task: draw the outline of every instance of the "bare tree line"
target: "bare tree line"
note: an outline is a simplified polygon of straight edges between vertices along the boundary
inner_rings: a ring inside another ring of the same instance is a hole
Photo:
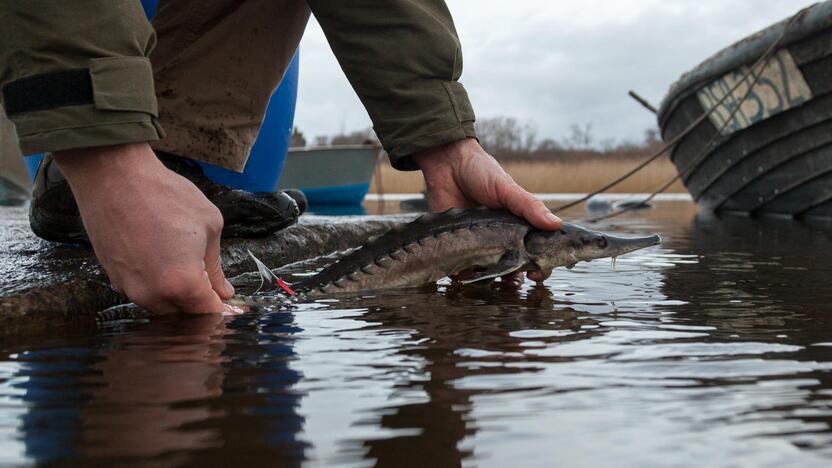
[[[530,121],[522,122],[512,117],[499,116],[481,119],[475,123],[480,142],[487,151],[502,160],[542,160],[561,157],[566,154],[574,157],[577,153],[595,157],[604,156],[635,156],[657,149],[662,143],[655,128],[646,130],[640,141],[620,141],[608,139],[598,141],[593,134],[592,124],[571,125],[569,134],[562,138],[540,137],[535,124]],[[312,143],[313,146],[331,146],[348,144],[377,143],[377,139],[372,129],[368,129],[328,136],[317,136]],[[294,128],[290,146],[305,146],[309,143],[301,130]]]
[[[556,158],[565,154],[575,155],[583,153],[589,156],[633,156],[656,150],[662,143],[656,129],[649,129],[644,132],[641,141],[623,141],[611,139],[598,140],[594,137],[592,123],[580,125],[574,124],[570,126],[569,134],[559,139],[548,137],[540,138],[533,122],[521,122],[511,117],[497,117],[478,120],[476,126],[481,144],[491,153],[503,160],[543,160],[549,158]]]

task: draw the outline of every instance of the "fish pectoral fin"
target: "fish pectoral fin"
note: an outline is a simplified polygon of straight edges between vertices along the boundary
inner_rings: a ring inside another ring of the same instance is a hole
[[[470,277],[460,281],[463,284],[468,284],[489,279],[492,279],[512,273],[523,267],[526,263],[526,258],[519,252],[515,250],[509,250],[502,256],[496,264],[482,271],[476,272]]]

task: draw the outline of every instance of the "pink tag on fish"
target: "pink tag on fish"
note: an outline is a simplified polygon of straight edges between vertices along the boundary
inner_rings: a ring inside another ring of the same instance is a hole
[[[279,287],[287,294],[290,296],[295,296],[298,294],[292,289],[291,289],[287,283],[278,277],[275,277],[275,284]]]

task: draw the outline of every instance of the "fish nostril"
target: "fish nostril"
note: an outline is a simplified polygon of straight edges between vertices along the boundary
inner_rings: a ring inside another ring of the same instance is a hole
[[[608,240],[605,236],[601,236],[595,240],[595,242],[598,247],[598,248],[603,249],[607,248],[608,244]]]

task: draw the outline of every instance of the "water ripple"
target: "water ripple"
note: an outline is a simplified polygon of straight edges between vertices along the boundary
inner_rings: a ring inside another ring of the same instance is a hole
[[[171,465],[448,466],[829,466],[832,455],[832,298],[829,291],[832,253],[813,229],[802,225],[699,217],[691,207],[666,203],[599,228],[628,233],[662,232],[665,244],[621,259],[615,271],[608,262],[583,263],[570,271],[558,269],[543,287],[528,283],[519,289],[483,286],[457,288],[445,281],[432,291],[384,291],[361,297],[319,300],[284,312],[256,311],[239,317],[157,321],[85,335],[24,340],[4,345],[0,360],[0,464],[78,465],[145,464]]]

